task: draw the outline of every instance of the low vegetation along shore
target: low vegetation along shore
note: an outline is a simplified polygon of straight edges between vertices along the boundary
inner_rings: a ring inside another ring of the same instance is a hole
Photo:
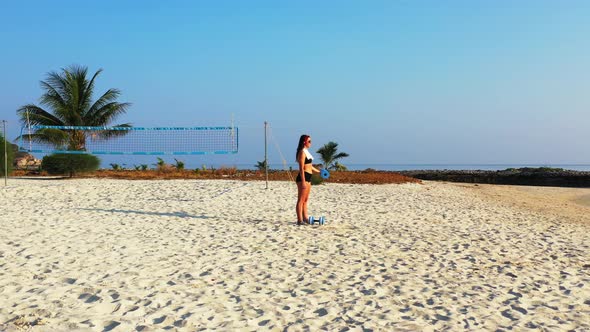
[[[221,169],[201,170],[178,170],[174,169],[160,170],[99,170],[94,172],[78,174],[74,177],[81,178],[104,178],[138,180],[161,179],[219,179],[253,181],[262,181],[266,180],[266,176],[263,171],[251,170],[239,170],[235,168],[219,168]],[[371,184],[404,183],[417,183],[421,182],[420,180],[394,172],[376,171],[339,171],[335,172],[331,172],[330,179],[324,180],[314,174],[313,182],[317,184],[324,182],[337,183]],[[298,174],[294,171],[283,171],[271,170],[268,174],[268,181],[293,181]],[[12,176],[28,176],[33,175],[29,172],[19,171],[15,171]],[[49,175],[42,172],[41,175]]]
[[[313,181],[317,184],[324,182],[361,184],[418,183],[422,180],[435,181],[490,184],[543,186],[566,187],[590,187],[590,172],[541,167],[542,168],[518,168],[495,171],[477,170],[432,170],[382,171],[371,169],[360,171],[332,171],[329,179],[324,180],[315,174]],[[88,173],[79,174],[74,177],[81,178],[106,178],[139,180],[154,179],[225,179],[249,181],[262,181],[266,180],[265,172],[258,170],[240,170],[236,168],[224,168],[204,170],[180,170],[172,168],[162,170],[113,170],[103,169]],[[294,179],[298,173],[292,171],[269,170],[268,181],[289,181]],[[49,175],[44,172],[16,171],[11,176]]]
[[[472,170],[424,170],[402,171],[398,173],[403,175],[423,180],[474,183],[517,185],[540,186],[573,187],[590,187],[590,172],[584,171],[576,171],[557,168],[539,167],[541,168],[513,168],[496,171]]]
[[[318,175],[314,175],[313,181],[316,185],[323,182],[338,183],[363,184],[386,184],[419,183],[423,180],[470,183],[516,185],[567,187],[590,187],[590,172],[568,170],[557,168],[542,168],[523,168],[494,171],[476,170],[434,170],[384,171],[369,169],[362,171],[333,171],[327,180],[321,179]],[[92,172],[77,174],[76,178],[105,178],[139,180],[158,179],[223,179],[249,181],[262,181],[266,180],[265,172],[258,170],[240,170],[236,168],[225,168],[202,170],[181,170],[173,168],[156,170],[129,170],[121,169],[117,170],[103,169]],[[268,181],[293,181],[297,174],[296,171],[269,170]],[[43,172],[34,174],[30,172],[16,170],[12,176],[49,175]]]

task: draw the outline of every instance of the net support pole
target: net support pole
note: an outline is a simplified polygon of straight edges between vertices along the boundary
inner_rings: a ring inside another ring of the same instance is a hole
[[[2,120],[3,126],[3,133],[4,143],[3,141],[4,147],[4,168],[5,186],[7,186],[8,169],[7,146],[7,141],[6,124],[6,120]]]
[[[268,189],[268,168],[267,149],[267,129],[268,123],[266,120],[264,123],[264,159],[265,173],[266,185],[265,189]]]

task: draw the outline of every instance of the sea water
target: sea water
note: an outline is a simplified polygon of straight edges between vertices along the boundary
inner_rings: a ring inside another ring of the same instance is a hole
[[[413,164],[409,163],[389,164],[385,163],[377,164],[363,164],[347,163],[344,161],[340,162],[349,170],[354,171],[360,171],[369,169],[383,171],[424,170],[486,170],[490,171],[503,170],[510,168],[521,168],[525,167],[536,168],[541,167],[560,168],[568,170],[583,171],[590,171],[590,164],[520,164],[516,163],[510,164],[491,164],[463,163],[451,164],[425,163]],[[246,163],[239,161],[236,156],[229,155],[225,156],[216,156],[208,158],[200,158],[181,156],[159,156],[166,164],[176,165],[180,162],[184,164],[184,169],[207,169],[234,168],[246,170],[252,170],[257,169],[256,162]],[[158,156],[116,156],[100,155],[102,169],[112,169],[114,165],[127,169],[141,168],[144,164],[149,169],[157,168]],[[288,170],[290,169],[297,170],[297,163],[279,164],[269,163],[269,169],[276,170]]]

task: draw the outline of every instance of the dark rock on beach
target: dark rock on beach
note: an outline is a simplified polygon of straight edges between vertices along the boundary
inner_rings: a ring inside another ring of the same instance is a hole
[[[578,171],[555,168],[539,167],[541,168],[512,168],[504,170],[493,171],[483,170],[422,170],[400,171],[397,173],[407,176],[423,180],[441,181],[471,183],[494,184],[519,185],[538,186],[573,187],[590,187],[590,172],[586,171]]]

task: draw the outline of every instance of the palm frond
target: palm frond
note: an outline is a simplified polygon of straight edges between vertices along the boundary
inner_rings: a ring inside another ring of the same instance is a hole
[[[95,121],[94,126],[101,126],[108,123],[112,121],[120,115],[126,112],[126,110],[132,105],[129,103],[123,103],[113,102],[103,106],[103,107],[97,110],[94,120]]]
[[[47,83],[42,86],[49,86],[53,88],[57,94],[58,94],[64,99],[64,103],[67,103],[70,93],[67,86],[66,81],[66,77],[61,75],[56,72],[50,72],[47,76],[46,81],[41,83]],[[62,71],[66,71],[63,68]]]
[[[101,96],[101,97],[96,100],[92,106],[90,106],[85,118],[88,121],[96,123],[101,116],[101,112],[104,112],[106,106],[114,103],[119,96],[121,92],[117,89],[110,89]],[[131,105],[127,104],[126,108]]]
[[[85,88],[86,93],[87,91],[87,95],[85,97],[85,102],[83,110],[82,116],[84,119],[84,121],[86,121],[92,112],[92,96],[94,92],[95,82],[95,81],[100,74],[103,70],[102,69],[98,69],[89,81],[86,81]],[[86,73],[84,73],[84,78],[86,75]]]
[[[335,160],[347,157],[349,156],[349,154],[342,152],[340,153],[339,153],[332,158]]]
[[[41,86],[46,92],[41,96],[40,100],[41,104],[49,107],[53,109],[61,109],[66,106],[66,102],[63,97],[59,92],[57,88],[46,82],[40,82]]]
[[[126,135],[130,133],[130,131],[128,130],[101,130],[92,133],[91,138],[94,140],[107,140],[116,137],[121,137]],[[128,128],[132,127],[131,124],[125,123],[127,124],[120,124],[112,127],[123,127]]]
[[[24,134],[16,138],[18,140],[22,139],[28,142],[47,143],[52,145],[58,148],[62,148],[66,146],[68,142],[68,134],[62,130],[49,128],[44,128],[38,130],[33,133],[29,134]]]
[[[55,116],[59,118],[65,123],[71,123],[72,101],[72,96],[71,85],[69,82],[69,75],[65,69],[62,69],[62,74],[54,72],[49,73],[46,80],[41,82],[42,88],[46,91],[40,98],[42,104],[47,106],[52,109]]]
[[[29,122],[32,125],[49,125],[58,126],[63,125],[62,121],[50,113],[39,107],[33,104],[29,104],[21,107],[17,111],[21,118],[21,123],[24,125],[28,125]]]
[[[90,82],[86,79],[87,72],[87,68],[79,68],[74,74],[73,81],[75,88],[76,101],[74,104],[81,119],[84,118],[92,102],[93,91],[90,87]]]

